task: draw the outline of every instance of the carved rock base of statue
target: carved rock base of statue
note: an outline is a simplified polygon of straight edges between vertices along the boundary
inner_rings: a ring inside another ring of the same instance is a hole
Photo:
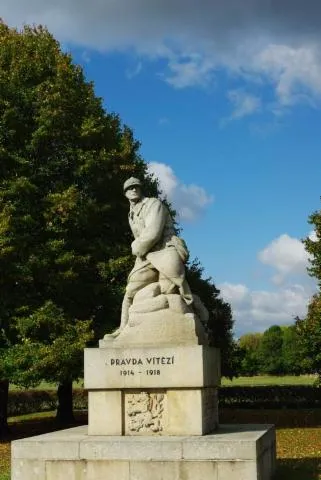
[[[142,346],[167,345],[207,345],[207,337],[204,325],[207,321],[207,311],[197,296],[194,296],[194,308],[187,305],[179,294],[159,294],[159,287],[157,283],[150,285],[137,294],[132,305],[129,309],[129,315],[128,322],[124,329],[115,337],[112,335],[105,335],[104,339],[99,341],[100,347],[108,348],[112,346],[133,346],[138,345]]]
[[[115,339],[107,335],[99,342],[100,347],[117,346],[129,346],[142,345],[146,346],[159,345],[189,345],[206,344],[207,340],[204,328],[199,319],[194,313],[178,313],[168,309],[164,309],[150,313],[130,313],[129,321],[127,325]]]

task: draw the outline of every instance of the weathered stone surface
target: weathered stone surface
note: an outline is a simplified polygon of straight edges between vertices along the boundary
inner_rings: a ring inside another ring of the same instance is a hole
[[[110,390],[108,391],[90,391],[88,397],[88,435],[122,435],[122,391]]]
[[[247,461],[232,460],[218,463],[217,479],[221,479],[236,480],[241,480],[258,479],[258,473],[257,464],[255,460]]]
[[[101,391],[89,391],[89,420],[88,431],[89,435],[183,435],[201,435],[212,432],[218,427],[217,388],[209,387],[210,388],[186,389],[149,389],[145,391],[127,389],[122,392],[113,390]]]
[[[219,350],[214,348],[194,345],[195,346],[159,347],[140,347],[134,348],[126,347],[90,349],[85,349],[84,380],[85,389],[116,389],[139,388],[176,388],[189,387],[194,388],[210,386],[218,386],[220,382],[220,361]]]
[[[217,389],[213,388],[201,389],[168,390],[167,395],[167,407],[168,409],[166,433],[170,435],[203,435],[207,433],[214,432],[218,425],[217,393]]]
[[[207,338],[204,328],[200,321],[199,317],[192,313],[179,313],[169,309],[161,309],[151,312],[133,312],[130,317],[129,323],[125,326],[120,335],[115,338],[105,336],[99,343],[101,347],[134,346],[153,346],[157,345],[161,346],[180,345],[207,345]]]
[[[12,459],[11,478],[15,480],[42,480],[46,479],[45,465],[45,461],[32,458],[28,458],[26,459],[22,458]]]
[[[85,480],[130,480],[130,461],[115,461],[111,460],[109,461],[87,461],[87,465],[86,474]]]
[[[89,391],[89,435],[200,435],[214,431],[218,424],[218,409],[217,386],[220,382],[220,371],[219,350],[208,347],[195,345],[186,347],[165,347],[115,348],[85,349],[85,386]]]
[[[85,461],[68,461],[64,460],[62,461],[47,461],[45,467],[46,475],[45,480],[56,480],[60,479],[73,480],[87,480],[87,467]],[[96,480],[98,480],[96,476]]]
[[[87,427],[80,427],[21,440],[14,441],[12,445],[12,480],[98,480],[106,479],[129,480],[194,480],[198,478],[205,480],[270,480],[275,467],[275,440],[274,427],[261,425],[227,425],[221,426],[216,434],[196,437],[171,437],[87,436]],[[67,460],[65,452],[68,441],[71,445],[68,455],[74,451],[74,457]],[[40,446],[41,459],[38,454]]]
[[[157,390],[153,392],[131,391],[124,391],[124,410],[123,414],[124,422],[124,431],[125,435],[148,435],[157,434],[155,435],[167,434],[167,426],[169,422],[168,405],[168,396],[166,391]]]

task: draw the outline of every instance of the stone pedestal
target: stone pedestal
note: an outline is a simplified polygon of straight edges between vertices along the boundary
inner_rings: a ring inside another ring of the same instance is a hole
[[[218,425],[218,405],[217,392],[220,381],[219,350],[198,344],[204,336],[191,317],[181,318],[170,328],[170,324],[157,316],[156,328],[145,327],[148,335],[135,337],[135,327],[126,327],[125,331],[114,340],[107,337],[101,344],[101,348],[85,349],[85,386],[89,395],[89,425],[15,441],[12,445],[12,480],[216,480],[270,480],[275,468],[275,436],[274,427],[261,425]],[[156,347],[155,330],[161,342]],[[136,343],[145,339],[143,346]],[[168,334],[175,329],[175,335]]]
[[[217,390],[220,380],[219,350],[199,345],[171,347],[109,348],[85,349],[85,371],[84,384],[88,392],[89,417],[88,434],[93,435],[202,435],[214,431],[218,424],[218,405]]]
[[[124,436],[98,436],[88,435],[87,427],[80,427],[15,441],[12,445],[12,480],[157,480],[270,480],[275,469],[275,435],[273,426],[253,425],[222,425],[213,435],[199,436],[142,436],[138,437]]]

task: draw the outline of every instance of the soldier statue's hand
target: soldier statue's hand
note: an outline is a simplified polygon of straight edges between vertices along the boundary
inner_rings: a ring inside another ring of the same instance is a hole
[[[140,243],[137,239],[133,241],[131,245],[132,250],[132,254],[138,257],[142,257],[144,256],[144,252],[142,252]]]

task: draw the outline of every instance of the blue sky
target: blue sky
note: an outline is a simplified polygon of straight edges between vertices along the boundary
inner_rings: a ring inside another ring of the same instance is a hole
[[[0,13],[11,26],[20,26],[24,23],[43,23],[83,67],[87,78],[94,81],[97,94],[102,97],[107,110],[117,112],[142,143],[141,153],[159,179],[164,191],[179,213],[184,236],[193,257],[198,257],[225,299],[233,306],[236,335],[251,331],[261,331],[273,324],[290,324],[296,315],[305,315],[307,302],[316,288],[306,273],[308,258],[299,240],[312,232],[306,220],[311,212],[320,208],[321,150],[320,122],[321,118],[321,41],[318,24],[321,7],[315,0],[305,2],[282,0],[267,2],[263,0],[226,1],[188,0],[155,1],[137,0],[100,1],[56,0],[54,7],[49,0],[30,0],[26,6],[22,0],[3,0]]]

